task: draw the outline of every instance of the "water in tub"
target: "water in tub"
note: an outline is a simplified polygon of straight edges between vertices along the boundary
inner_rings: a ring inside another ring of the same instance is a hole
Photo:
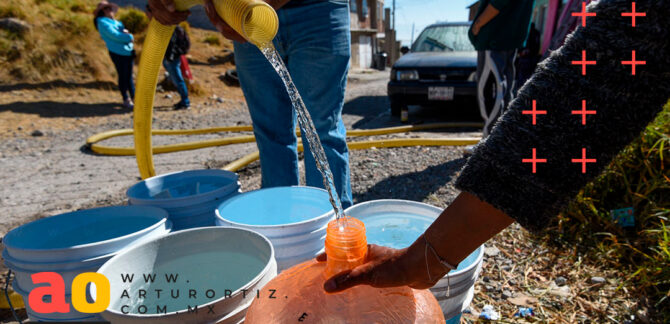
[[[206,304],[232,294],[253,279],[257,273],[253,271],[245,271],[245,269],[263,269],[264,265],[260,259],[243,253],[229,252],[230,256],[222,258],[220,253],[214,251],[200,253],[175,259],[158,265],[153,269],[145,273],[121,274],[126,276],[123,285],[122,296],[112,296],[113,309],[124,313],[137,314],[160,314],[185,311],[198,305],[202,308]],[[132,275],[132,283],[128,276]],[[233,265],[229,260],[235,260]]]

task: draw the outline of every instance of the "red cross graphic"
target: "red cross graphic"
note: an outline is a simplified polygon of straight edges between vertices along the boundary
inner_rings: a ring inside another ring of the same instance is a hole
[[[629,61],[622,61],[620,62],[624,65],[631,65],[632,67],[632,75],[636,75],[636,65],[645,65],[646,63],[646,61],[636,61],[636,51],[634,50],[632,50],[632,59]]]
[[[586,173],[586,163],[595,163],[596,161],[596,159],[587,159],[586,156],[586,149],[584,148],[582,148],[582,158],[580,159],[572,159],[572,162],[575,163],[581,163],[582,165],[582,172],[583,174]]]
[[[573,110],[571,113],[574,115],[582,115],[582,125],[585,125],[586,123],[586,115],[595,115],[597,111],[593,110],[586,110],[586,100],[582,100],[582,110]]]
[[[632,12],[625,12],[620,15],[625,17],[627,16],[632,18],[632,26],[635,27],[636,27],[636,17],[645,17],[647,13],[643,12],[636,12],[636,2],[632,2]]]
[[[575,65],[582,65],[582,75],[586,75],[586,66],[589,65],[595,65],[596,63],[596,61],[587,61],[586,58],[586,51],[584,50],[582,50],[582,61],[572,61],[572,64]]]
[[[532,115],[532,124],[535,125],[536,125],[536,116],[539,115],[546,115],[548,111],[544,110],[536,110],[536,100],[533,100],[532,103],[532,110],[524,110],[523,109],[522,114],[526,115],[528,114]]]
[[[586,2],[582,2],[582,11],[580,12],[573,12],[571,15],[574,17],[581,17],[582,21],[582,27],[585,27],[586,25],[586,17],[595,17],[596,15],[597,14],[592,12],[588,13],[586,11]]]
[[[537,159],[536,154],[536,148],[533,148],[532,151],[532,158],[530,159],[522,159],[522,163],[532,163],[532,173],[536,173],[536,164],[539,163],[546,163],[547,161],[547,159]]]

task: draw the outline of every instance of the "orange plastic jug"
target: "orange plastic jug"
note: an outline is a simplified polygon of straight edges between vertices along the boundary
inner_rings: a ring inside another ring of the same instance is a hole
[[[445,320],[438,302],[429,290],[417,290],[409,287],[375,288],[368,286],[358,286],[339,293],[329,294],[324,291],[323,284],[332,275],[354,267],[363,263],[367,249],[364,224],[360,221],[346,216],[346,225],[340,226],[337,221],[331,221],[328,225],[325,247],[328,258],[327,262],[307,261],[284,271],[266,285],[247,311],[245,323],[250,324],[283,323],[359,323],[363,324],[376,323],[444,323]]]

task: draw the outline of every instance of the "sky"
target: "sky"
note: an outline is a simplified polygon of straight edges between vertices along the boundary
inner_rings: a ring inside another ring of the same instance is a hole
[[[448,21],[452,22],[467,21],[469,11],[465,8],[476,0],[396,0],[396,21],[397,39],[401,41],[403,45],[410,45],[410,41],[412,36],[412,25],[414,22],[414,40],[426,26],[439,21]],[[385,0],[384,6],[391,8],[394,0]]]

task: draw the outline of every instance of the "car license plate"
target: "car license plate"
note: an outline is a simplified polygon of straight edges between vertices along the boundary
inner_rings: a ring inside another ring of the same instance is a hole
[[[444,101],[453,100],[454,94],[454,87],[429,87],[428,90],[428,99],[431,100],[442,100]]]

